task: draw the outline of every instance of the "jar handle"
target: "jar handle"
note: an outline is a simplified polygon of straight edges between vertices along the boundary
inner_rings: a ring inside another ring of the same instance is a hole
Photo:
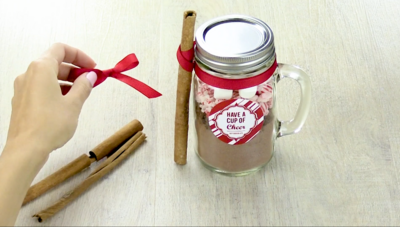
[[[289,78],[295,80],[300,84],[301,90],[301,95],[300,104],[298,108],[297,112],[295,116],[292,120],[280,122],[280,126],[277,137],[280,137],[293,134],[298,133],[304,124],[306,120],[310,108],[311,94],[311,84],[309,76],[301,69],[297,66],[279,63],[279,71],[280,77],[278,78],[278,82],[285,78]]]

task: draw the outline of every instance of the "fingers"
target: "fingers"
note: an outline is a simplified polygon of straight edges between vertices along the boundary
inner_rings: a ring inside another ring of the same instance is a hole
[[[93,72],[88,72],[90,73],[85,73],[76,79],[73,85],[68,93],[65,97],[71,102],[76,104],[79,109],[81,109],[84,103],[89,96],[93,86],[97,79],[97,75]]]
[[[83,68],[94,68],[96,64],[89,56],[82,51],[73,47],[60,43],[55,43],[45,52],[43,56],[53,58],[57,60],[60,65],[63,62],[70,63]]]
[[[67,81],[68,77],[69,74],[72,69],[76,68],[78,68],[74,66],[69,64],[63,63],[61,63],[60,67],[59,65],[58,79],[61,80]]]

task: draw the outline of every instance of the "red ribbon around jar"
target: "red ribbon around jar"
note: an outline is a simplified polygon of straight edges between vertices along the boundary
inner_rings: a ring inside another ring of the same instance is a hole
[[[276,59],[270,68],[266,71],[256,76],[251,77],[247,78],[237,79],[229,79],[218,77],[211,75],[204,71],[195,63],[194,58],[194,47],[187,51],[182,51],[180,45],[177,52],[177,57],[178,61],[182,68],[187,71],[191,71],[194,69],[196,74],[199,79],[205,83],[215,87],[223,89],[236,90],[248,88],[256,86],[268,80],[274,73],[278,65]]]
[[[146,84],[138,80],[126,75],[121,73],[137,67],[139,62],[135,54],[133,53],[128,55],[115,65],[115,67],[110,69],[104,70],[94,69],[80,68],[72,69],[68,77],[68,81],[72,82],[76,80],[79,76],[86,72],[94,71],[97,75],[97,80],[93,86],[95,87],[102,83],[109,77],[116,79],[130,86],[149,98],[155,98],[163,95],[157,91]],[[62,92],[64,95],[69,92],[70,87],[63,87]]]

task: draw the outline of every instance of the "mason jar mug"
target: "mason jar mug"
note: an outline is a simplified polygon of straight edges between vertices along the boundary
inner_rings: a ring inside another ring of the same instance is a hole
[[[309,77],[305,72],[296,66],[277,63],[274,44],[274,37],[272,31],[267,24],[260,20],[252,17],[241,15],[230,15],[213,19],[200,26],[195,35],[196,42],[195,53],[195,73],[193,81],[193,93],[195,109],[195,127],[196,131],[195,144],[196,153],[204,165],[211,170],[220,173],[233,176],[247,175],[260,169],[268,163],[272,157],[274,150],[274,145],[277,138],[299,132],[304,123],[309,112],[311,90]],[[285,122],[279,121],[276,112],[276,84],[285,77],[296,80],[301,86],[301,100],[295,117],[291,121]]]

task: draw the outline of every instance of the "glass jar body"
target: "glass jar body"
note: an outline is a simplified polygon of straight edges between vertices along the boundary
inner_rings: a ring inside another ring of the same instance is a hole
[[[193,81],[193,91],[195,114],[195,127],[196,131],[195,142],[195,150],[202,163],[210,170],[220,173],[233,176],[243,176],[254,172],[260,169],[268,163],[272,157],[279,123],[275,116],[275,87],[278,77],[278,67],[272,76],[266,81],[258,85],[256,94],[252,97],[247,99],[253,102],[258,103],[263,112],[264,118],[261,129],[256,136],[246,143],[238,145],[231,145],[222,141],[215,135],[210,127],[209,116],[211,111],[216,105],[229,99],[218,99],[214,97],[214,92],[215,88],[203,82],[195,74]],[[244,99],[240,94],[239,90],[233,90],[233,94],[230,99]]]

